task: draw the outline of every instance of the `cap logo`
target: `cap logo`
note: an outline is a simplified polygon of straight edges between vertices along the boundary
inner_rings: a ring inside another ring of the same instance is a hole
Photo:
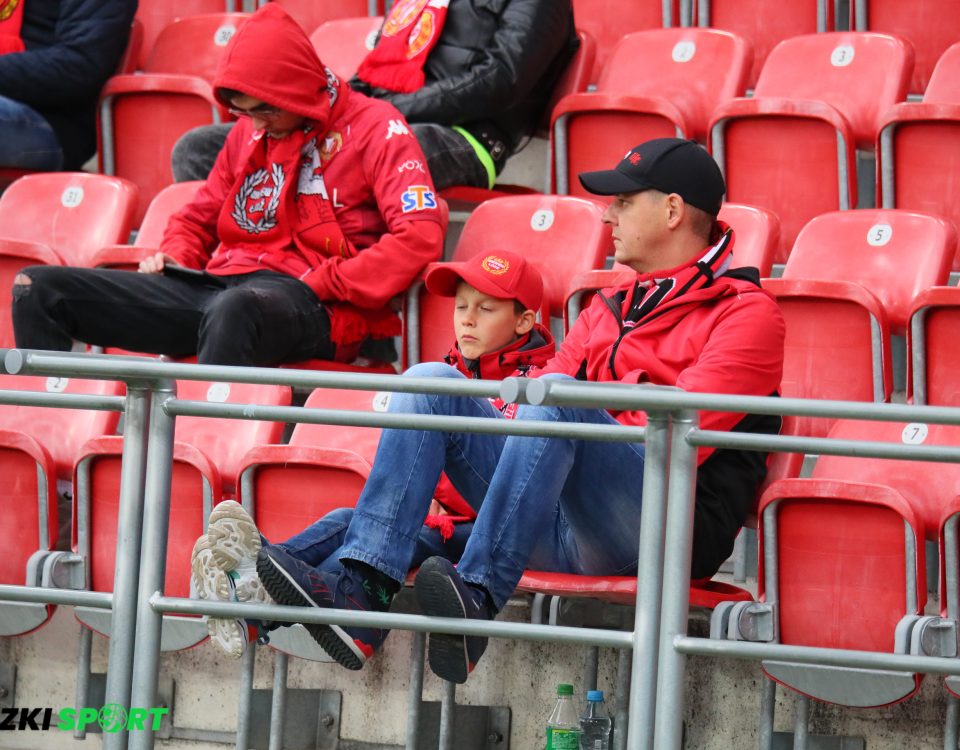
[[[491,255],[484,258],[481,262],[481,268],[490,274],[498,276],[504,274],[509,270],[510,266],[509,261],[497,256]]]
[[[631,163],[635,166],[641,161],[642,157],[640,153],[636,152],[630,152],[627,158]]]

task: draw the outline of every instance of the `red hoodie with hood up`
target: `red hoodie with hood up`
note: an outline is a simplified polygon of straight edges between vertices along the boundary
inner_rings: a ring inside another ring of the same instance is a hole
[[[269,269],[294,276],[309,286],[328,309],[338,359],[350,359],[363,338],[397,336],[401,324],[388,303],[406,289],[428,263],[441,257],[445,224],[423,153],[401,114],[389,103],[356,94],[321,62],[304,32],[281,7],[268,3],[236,32],[214,79],[215,90],[232,89],[306,118],[302,127],[279,139],[253,129],[250,118],[242,118],[230,133],[212,171],[193,201],[170,219],[160,249],[182,265],[225,276]]]

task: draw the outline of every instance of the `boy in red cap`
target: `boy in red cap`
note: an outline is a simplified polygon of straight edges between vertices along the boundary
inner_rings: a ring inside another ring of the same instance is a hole
[[[442,364],[436,363],[432,367],[455,370],[467,378],[499,379],[512,375],[525,375],[530,368],[544,365],[556,352],[550,330],[535,321],[543,299],[543,281],[535,266],[514,252],[483,252],[467,261],[437,265],[429,269],[424,284],[433,295],[455,298],[453,319],[456,341]],[[237,502],[220,503],[212,512],[207,532],[198,539],[191,558],[195,589],[202,598],[238,599],[242,601],[270,601],[255,572],[255,561],[262,539],[252,519]],[[412,570],[428,557],[439,555],[456,561],[462,553],[476,517],[476,510],[462,497],[444,473],[432,496],[445,512],[425,515],[409,566]],[[331,512],[293,538],[271,548],[283,550],[290,557],[320,571],[338,573],[344,569],[338,555],[354,514],[354,508],[341,508]],[[229,655],[240,657],[248,640],[244,621],[209,617],[208,627],[213,645]],[[389,631],[363,629],[360,638],[338,637],[333,646],[358,668],[381,644]],[[388,579],[368,573],[360,582],[361,590],[379,591],[365,608],[386,609],[397,587]],[[329,643],[327,626],[307,628],[325,649]],[[509,418],[515,406],[496,401],[492,405]]]

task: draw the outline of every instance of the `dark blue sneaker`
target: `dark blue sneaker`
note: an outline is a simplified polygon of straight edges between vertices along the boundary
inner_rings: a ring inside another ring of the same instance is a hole
[[[484,592],[465,583],[449,560],[436,556],[427,559],[421,566],[414,582],[415,593],[422,612],[429,616],[492,620],[496,614],[487,603]],[[486,649],[488,639],[484,637],[432,633],[429,639],[428,658],[431,669],[440,678],[455,683],[464,683]]]
[[[356,611],[384,610],[389,606],[390,596],[387,592],[368,591],[345,570],[338,574],[318,571],[277,546],[264,545],[257,555],[257,571],[261,582],[276,603],[289,606],[305,606]],[[304,624],[304,627],[330,657],[348,669],[359,670],[381,645],[389,632],[388,630],[329,624]]]

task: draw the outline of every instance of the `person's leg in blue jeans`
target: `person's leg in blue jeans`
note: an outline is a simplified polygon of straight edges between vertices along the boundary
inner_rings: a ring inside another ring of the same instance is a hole
[[[9,98],[0,96],[0,167],[4,167],[45,171],[57,171],[62,169],[63,161],[62,150],[54,132],[47,120],[29,106]]]
[[[505,441],[502,436],[455,432],[385,429],[382,434],[373,467],[346,530],[339,554],[340,570],[317,570],[288,552],[281,545],[262,548],[257,561],[257,572],[270,595],[280,604],[358,610],[385,610],[414,562],[425,519],[441,472],[445,470],[458,491],[475,509],[481,506]],[[387,634],[384,630],[331,625],[306,625],[309,632],[332,657],[347,668],[359,669],[380,645]],[[500,413],[487,399],[444,395],[393,393],[388,409],[391,413],[430,414],[484,418],[502,418]],[[426,363],[407,370],[406,376],[464,378],[455,368],[441,363]]]
[[[447,562],[434,557],[424,563],[416,581],[418,599],[426,615],[490,618],[503,607],[527,567],[550,571],[597,575],[628,574],[636,571],[645,449],[639,444],[540,437],[509,437],[506,442],[464,552],[455,571]],[[430,665],[440,677],[462,683],[485,649],[486,638],[432,634],[430,642]],[[517,419],[616,425],[607,411],[549,406],[520,406]]]

